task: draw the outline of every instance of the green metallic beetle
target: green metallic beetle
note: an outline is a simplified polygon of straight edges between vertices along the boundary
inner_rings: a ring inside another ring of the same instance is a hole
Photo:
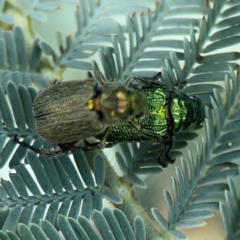
[[[162,82],[158,80],[158,74],[151,79],[143,78],[134,78],[131,80],[135,80],[141,83],[138,87],[147,97],[147,104],[148,112],[140,118],[135,119],[135,123],[143,129],[156,133],[162,137],[160,141],[164,144],[164,149],[159,149],[158,161],[162,166],[166,167],[164,163],[160,160],[163,155],[172,163],[175,161],[169,157],[168,154],[172,147],[174,142],[174,134],[189,127],[192,123],[198,125],[203,122],[205,115],[205,109],[200,100],[195,96],[190,97],[177,89],[169,91],[166,85]],[[113,125],[110,129],[106,140],[112,144],[112,145],[123,142],[141,142],[151,140],[152,138],[140,133],[138,127],[134,128],[128,123]],[[86,146],[85,150],[91,150],[99,147],[92,147]],[[101,139],[101,135],[95,137]]]

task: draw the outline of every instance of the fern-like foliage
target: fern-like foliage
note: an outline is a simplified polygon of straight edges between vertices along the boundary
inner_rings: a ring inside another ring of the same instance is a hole
[[[34,20],[43,23],[47,21],[47,16],[43,13],[46,12],[50,12],[55,11],[60,8],[59,4],[62,2],[73,3],[77,3],[77,1],[76,0],[50,1],[43,1],[39,0],[35,1],[31,0],[29,1],[19,0],[21,1],[17,1],[11,0],[13,1],[6,1],[7,8],[13,10],[13,9],[17,12],[19,12],[30,20]],[[5,0],[1,0],[1,4],[4,5]],[[9,21],[5,23],[9,24]],[[13,23],[13,20],[10,22]],[[10,18],[13,19],[13,17]]]
[[[228,177],[233,177],[239,175],[239,168],[237,164],[230,162],[238,158],[238,144],[236,146],[235,142],[229,142],[219,145],[222,141],[220,129],[227,129],[223,126],[227,120],[223,117],[228,115],[228,112],[235,108],[234,102],[237,95],[233,94],[239,87],[239,76],[237,79],[233,73],[231,82],[234,87],[230,89],[230,82],[226,74],[225,87],[228,91],[226,106],[224,106],[218,91],[214,89],[214,96],[211,100],[214,107],[213,114],[208,108],[206,111],[206,129],[207,141],[202,135],[200,144],[196,144],[196,159],[188,150],[188,160],[181,159],[181,167],[176,169],[176,177],[172,179],[172,188],[173,196],[165,190],[164,195],[168,211],[168,220],[156,209],[152,209],[153,215],[165,231],[166,236],[170,234],[177,239],[187,239],[187,236],[177,229],[199,227],[207,224],[202,220],[214,216],[214,212],[218,207],[219,201],[224,201],[224,191],[229,189],[228,184],[222,181]],[[131,164],[131,172],[141,172],[137,170],[138,164]],[[126,159],[131,159],[126,149],[123,150]],[[120,167],[125,174],[126,172],[125,166],[120,162]],[[146,160],[140,165],[148,166]],[[155,169],[144,169],[149,173]],[[235,145],[236,147],[230,148],[229,144]],[[138,184],[137,180],[133,179],[132,182]],[[236,141],[237,143],[239,134],[236,134]],[[227,126],[231,126],[231,122],[227,122]],[[233,125],[237,133],[236,124]],[[214,139],[219,139],[219,142],[215,142]],[[213,126],[216,121],[216,127]],[[233,131],[229,129],[231,134]],[[231,154],[234,158],[230,158]],[[212,156],[213,152],[215,157]]]
[[[237,0],[191,1],[132,1],[130,6],[128,1],[110,1],[79,0],[75,14],[77,22],[77,34],[66,37],[66,47],[63,47],[61,34],[58,35],[60,55],[48,43],[38,39],[25,41],[23,28],[16,26],[11,30],[1,30],[0,41],[0,167],[6,166],[7,162],[12,170],[9,180],[1,180],[0,195],[0,238],[8,239],[96,239],[188,239],[185,229],[200,227],[206,224],[204,220],[212,217],[219,208],[223,221],[227,240],[239,238],[239,201],[232,179],[239,175],[239,96],[239,52],[227,48],[239,42],[239,27],[240,5]],[[40,137],[36,131],[32,111],[32,103],[37,93],[36,87],[45,88],[49,85],[44,74],[60,68],[57,74],[51,72],[52,76],[61,76],[66,67],[89,71],[104,70],[105,75],[109,80],[114,78],[124,83],[129,76],[151,77],[157,72],[161,71],[163,79],[169,87],[176,83],[188,83],[183,90],[188,95],[197,95],[206,106],[206,119],[200,137],[198,129],[192,128],[176,134],[176,142],[172,154],[181,163],[172,177],[172,191],[164,191],[163,194],[167,208],[168,217],[155,207],[151,208],[151,217],[134,196],[132,185],[145,189],[148,184],[139,175],[153,176],[164,171],[157,163],[156,154],[159,144],[150,142],[126,144],[120,144],[121,152],[113,149],[114,157],[111,162],[116,161],[121,171],[121,177],[116,174],[114,169],[104,157],[93,152],[87,153],[87,160],[81,151],[76,151],[71,158],[65,155],[51,161],[37,155],[20,146],[16,146],[12,139],[15,134],[21,136],[25,141],[37,148],[53,146]],[[43,19],[42,12],[38,12],[40,7],[50,10],[48,3],[33,2],[31,19]],[[178,158],[190,141],[197,141],[192,149],[182,159]],[[112,211],[102,202],[105,198],[114,205]],[[124,17],[125,23],[117,22],[116,16]],[[94,54],[100,56],[100,61],[90,59]],[[53,57],[48,59],[45,55]]]
[[[30,166],[30,169],[23,164],[15,166],[16,173],[10,175],[11,181],[2,181],[0,191],[0,204],[2,211],[0,212],[1,220],[1,236],[5,236],[4,231],[11,235],[15,236],[14,232],[16,232],[24,239],[25,234],[40,234],[44,236],[50,233],[59,237],[54,227],[61,230],[67,239],[69,232],[78,231],[82,233],[71,233],[73,236],[81,234],[89,235],[89,239],[100,239],[99,232],[103,239],[111,238],[109,228],[114,236],[132,236],[128,239],[135,239],[134,234],[126,217],[121,211],[117,210],[111,211],[107,209],[103,210],[103,215],[99,211],[103,209],[102,200],[103,197],[107,198],[116,204],[122,203],[122,199],[119,195],[126,199],[133,201],[132,197],[127,196],[130,190],[125,181],[120,180],[116,177],[106,177],[103,159],[98,155],[94,158],[92,167],[93,172],[81,151],[74,152],[74,161],[72,161],[66,156],[50,161],[41,157],[39,158],[32,152],[28,153],[27,160]],[[135,233],[142,238],[139,239],[146,239],[146,232],[141,218],[135,217],[135,228],[140,230]],[[91,230],[90,221],[91,217],[94,221],[99,231]],[[73,224],[72,228],[63,216],[68,217],[70,222]],[[118,191],[118,194],[114,193],[109,187]],[[43,230],[39,230],[37,225],[42,226]],[[158,235],[155,229],[154,234]],[[35,231],[40,231],[40,233],[35,233]],[[77,226],[80,222],[81,227]],[[109,169],[108,165],[105,169]],[[26,226],[30,226],[30,229]],[[80,239],[86,239],[82,237]]]
[[[8,14],[4,13],[3,12],[5,2],[6,1],[2,0],[0,2],[0,23],[3,24],[7,24],[5,25],[11,24],[9,25],[13,24],[14,20],[13,17]]]
[[[226,205],[221,202],[220,203],[220,211],[222,218],[226,234],[226,240],[235,239],[239,239],[240,237],[239,224],[239,216],[240,218],[239,211],[239,198],[237,195],[237,190],[234,185],[233,181],[230,179],[228,179],[229,191],[225,191],[225,195]]]
[[[1,53],[0,60],[0,67],[1,77],[0,84],[5,92],[9,81],[13,81],[18,85],[25,85],[26,87],[31,86],[33,82],[37,84],[40,88],[45,88],[49,85],[45,78],[40,74],[39,74],[38,70],[41,60],[42,51],[39,46],[39,39],[36,39],[32,45],[30,55],[27,51],[27,47],[25,42],[23,30],[19,27],[15,27],[13,31],[9,31],[1,30],[0,37],[0,49]]]
[[[116,210],[112,211],[109,209],[104,209],[102,212],[94,210],[92,214],[92,218],[95,225],[95,229],[91,224],[88,219],[83,216],[79,216],[77,220],[71,218],[67,218],[60,214],[57,220],[58,226],[61,231],[63,235],[66,239],[71,239],[78,240],[76,239],[87,240],[94,239],[98,240],[103,239],[108,239],[112,240],[117,239],[146,240],[146,234],[143,223],[141,219],[137,217],[134,219],[134,223],[135,233],[129,223],[126,217],[120,210]],[[54,239],[58,240],[62,239],[60,233],[57,232],[52,224],[46,220],[42,220],[40,226],[33,223],[29,227],[25,224],[21,223],[18,228],[19,236],[23,239],[42,239],[40,240]],[[11,231],[6,232],[0,231],[0,237],[8,239],[19,239],[18,235]]]
[[[77,219],[79,213],[89,219],[93,209],[102,210],[102,197],[104,196],[110,199],[114,202],[118,204],[122,202],[121,198],[104,185],[105,181],[105,170],[103,160],[99,155],[94,158],[93,175],[84,155],[78,150],[74,155],[74,160],[73,162],[66,156],[50,161],[41,157],[40,159],[32,152],[28,152],[27,160],[36,178],[34,179],[25,164],[20,164],[14,167],[16,174],[10,174],[11,181],[1,181],[1,206],[4,210],[1,217],[3,230],[14,230],[18,223],[22,223],[27,224],[32,223],[39,224],[41,219],[46,219],[55,225],[57,216],[60,214]]]

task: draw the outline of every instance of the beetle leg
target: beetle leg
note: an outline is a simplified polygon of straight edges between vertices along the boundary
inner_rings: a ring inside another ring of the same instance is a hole
[[[56,85],[60,84],[62,82],[60,80],[56,79],[54,79],[53,84]]]
[[[66,154],[60,149],[41,149],[39,154],[44,157],[48,159],[50,159],[61,156],[61,155]]]
[[[107,142],[109,143],[105,142],[107,141],[107,137],[110,131],[110,127],[107,127],[104,133],[103,132],[103,136],[102,139],[98,142],[94,143],[90,143],[85,139],[84,141],[87,146],[83,146],[85,147],[81,148],[87,150],[87,147],[90,146],[95,146],[99,147],[99,149],[105,148],[109,148],[113,146],[115,144],[111,142]]]
[[[146,87],[157,86],[161,85],[163,88],[165,85],[166,84],[158,80],[160,79],[158,78],[162,79],[162,75],[161,72],[159,72],[156,74],[151,78],[139,77],[129,77],[126,83],[126,86],[129,87],[130,87],[133,82],[133,81],[137,81],[138,82],[142,85]]]
[[[126,87],[131,87],[132,84],[136,77],[129,77],[127,80],[127,82],[125,84]]]
[[[164,156],[172,165],[175,161],[176,160],[169,157],[169,153],[171,150],[173,146],[174,142],[174,137],[168,137],[163,140],[164,148],[165,149],[160,150],[159,154],[158,155],[158,163],[164,167],[167,167],[167,163],[166,165],[162,160],[162,156],[164,155]]]
[[[150,87],[150,84],[148,80],[147,82],[147,78],[135,77],[129,77],[127,80],[126,84],[124,85],[127,87],[131,87],[132,83],[135,81],[139,82],[142,86],[145,86]]]
[[[187,81],[184,81],[180,83],[176,83],[174,86],[174,89],[179,90],[180,90],[184,89],[187,84]]]
[[[14,142],[19,144],[20,145],[29,149],[35,152],[36,153],[40,154],[41,152],[41,151],[24,142],[23,141],[19,141],[19,138],[18,140],[17,135],[15,135],[14,138],[13,142],[14,140]]]
[[[161,72],[157,72],[153,77],[153,79],[154,79],[158,80],[159,78],[162,79],[162,73]]]
[[[100,146],[102,146],[102,148],[105,148],[106,146],[107,137],[110,131],[110,127],[107,127],[102,138],[98,144]]]
[[[17,135],[15,135],[14,138],[14,142],[19,144],[20,145],[29,149],[36,153],[41,155],[42,156],[46,158],[52,158],[60,156],[64,154],[64,152],[63,151],[59,149],[55,149],[51,150],[52,149],[46,150],[48,149],[42,149],[40,150],[35,148],[28,144],[23,141],[19,141],[19,139],[17,139]]]
[[[154,132],[150,130],[144,129],[132,119],[129,119],[128,122],[130,124],[143,136],[150,139],[155,139],[153,140],[160,142],[158,141],[162,141],[162,137],[158,134],[157,134]]]
[[[106,82],[107,82],[107,81],[104,76],[101,72],[102,71],[96,71],[95,76],[96,76],[96,80],[102,85]]]
[[[131,86],[134,81],[136,81],[141,85],[145,87],[160,86],[164,88],[166,88],[166,87],[165,83],[164,83],[160,81],[154,77],[155,78],[151,78],[135,77],[129,77],[125,85],[128,87],[132,87]]]
[[[97,138],[93,137],[89,137],[85,139],[84,140],[84,144],[87,146],[96,146],[99,142],[99,140]]]
[[[78,142],[76,141],[69,143],[58,144],[58,145],[61,149],[62,151],[66,153],[71,152],[77,148],[73,145]]]
[[[159,72],[152,77],[153,78],[136,77],[129,77],[125,85],[128,87],[132,87],[131,86],[134,81],[136,81],[143,86],[147,87],[160,86],[164,88],[166,88],[166,84],[162,81],[158,80],[163,78],[161,72]],[[184,81],[183,82],[174,84],[174,89],[177,90],[182,90],[188,82]]]
[[[90,143],[85,140],[84,139],[85,146],[79,147],[77,148],[83,150],[83,151],[94,150],[98,150],[96,149],[100,150],[104,148],[110,148],[114,146],[117,143],[109,142],[105,143],[105,146],[104,147],[101,145],[99,145],[99,142],[95,143]],[[90,148],[93,147],[95,148]]]
[[[182,81],[184,82],[174,84],[174,89],[179,90],[181,90],[186,86],[187,82],[188,81]],[[159,72],[153,76],[153,79],[157,80],[159,82],[158,78],[159,79],[162,79],[162,74],[163,73]]]

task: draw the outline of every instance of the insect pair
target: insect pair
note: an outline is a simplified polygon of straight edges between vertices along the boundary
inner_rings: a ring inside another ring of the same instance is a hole
[[[40,92],[34,100],[33,109],[38,133],[44,138],[59,145],[59,149],[49,150],[44,149],[38,150],[27,144],[18,140],[16,135],[14,141],[48,158],[56,157],[65,153],[69,153],[78,148],[82,149],[111,147],[115,143],[125,142],[155,140],[163,142],[164,149],[159,150],[158,162],[161,164],[161,157],[164,156],[171,162],[175,161],[167,155],[173,146],[174,136],[175,132],[186,128],[192,123],[198,124],[202,122],[204,118],[204,108],[198,98],[194,97],[190,97],[173,89],[170,91],[165,84],[158,80],[158,75],[151,79],[134,77],[129,79],[125,85],[116,81],[108,82],[99,71],[96,75],[97,80],[90,79],[57,83],[53,86]],[[94,137],[101,140],[93,144],[88,141]],[[80,147],[78,142],[84,142],[84,145]],[[139,85],[133,85],[135,80]]]

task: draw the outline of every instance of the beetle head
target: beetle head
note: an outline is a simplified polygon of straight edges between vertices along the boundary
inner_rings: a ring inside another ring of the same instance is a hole
[[[139,91],[134,90],[129,88],[127,88],[123,85],[115,82],[116,83],[108,83],[108,86],[104,89],[102,93],[100,102],[101,106],[101,111],[103,112],[105,120],[106,120],[107,124],[118,124],[126,122],[129,118],[137,116],[143,114],[141,113],[146,113],[147,107],[147,100],[145,94]]]

